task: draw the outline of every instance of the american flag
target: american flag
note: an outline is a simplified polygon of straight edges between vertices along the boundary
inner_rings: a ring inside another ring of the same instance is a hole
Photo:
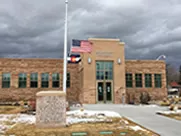
[[[82,53],[90,53],[92,50],[92,43],[90,41],[86,40],[72,40],[72,43],[71,52]]]

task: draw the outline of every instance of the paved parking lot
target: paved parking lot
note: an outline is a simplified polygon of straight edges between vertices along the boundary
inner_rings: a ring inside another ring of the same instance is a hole
[[[181,121],[179,121],[165,117],[155,114],[156,111],[165,110],[166,110],[166,108],[153,105],[146,106],[142,106],[124,105],[106,104],[95,104],[93,105],[84,105],[84,108],[90,110],[105,110],[114,111],[119,113],[123,116],[124,116],[133,121],[155,132],[156,132],[162,136],[181,136]]]

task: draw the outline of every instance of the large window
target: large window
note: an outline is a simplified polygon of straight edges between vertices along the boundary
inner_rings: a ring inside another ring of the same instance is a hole
[[[67,80],[66,84],[67,88],[70,88],[71,84],[71,83],[70,79],[71,81],[70,74],[71,73],[67,73]]]
[[[157,88],[161,88],[162,87],[162,83],[161,74],[156,74],[154,75],[155,87]]]
[[[20,73],[19,76],[19,88],[26,88],[26,82],[27,84],[26,80],[27,82],[27,77],[26,73]]]
[[[142,87],[142,74],[135,74],[136,87]]]
[[[112,80],[113,78],[113,66],[112,62],[97,61],[96,64],[96,79],[99,80]]]
[[[130,73],[126,73],[126,87],[129,88],[133,87],[133,85],[132,74]]]
[[[152,75],[150,74],[145,74],[145,87],[147,88],[152,87]]]
[[[31,73],[30,80],[30,87],[33,88],[37,88],[38,86],[38,73]]]
[[[10,73],[3,73],[2,76],[2,88],[10,88],[10,80],[11,78]]]
[[[52,76],[52,87],[55,88],[59,88],[59,73],[53,73]]]
[[[42,73],[41,76],[41,87],[44,88],[48,88],[49,86],[49,74],[47,73]]]

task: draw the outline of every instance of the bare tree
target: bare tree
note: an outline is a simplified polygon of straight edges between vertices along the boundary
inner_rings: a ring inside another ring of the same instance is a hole
[[[176,68],[170,64],[166,64],[166,72],[167,82],[167,86],[170,82],[174,81],[179,82],[180,75]]]

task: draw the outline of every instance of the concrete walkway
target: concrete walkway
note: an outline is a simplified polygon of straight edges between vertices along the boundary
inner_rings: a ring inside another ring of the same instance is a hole
[[[155,111],[166,110],[166,108],[153,105],[147,106],[142,106],[124,105],[105,104],[98,104],[96,105],[84,105],[84,108],[88,110],[106,110],[118,112],[121,115],[151,130],[161,135],[162,136],[181,136],[181,121],[179,121],[165,117],[155,114],[157,112]]]

